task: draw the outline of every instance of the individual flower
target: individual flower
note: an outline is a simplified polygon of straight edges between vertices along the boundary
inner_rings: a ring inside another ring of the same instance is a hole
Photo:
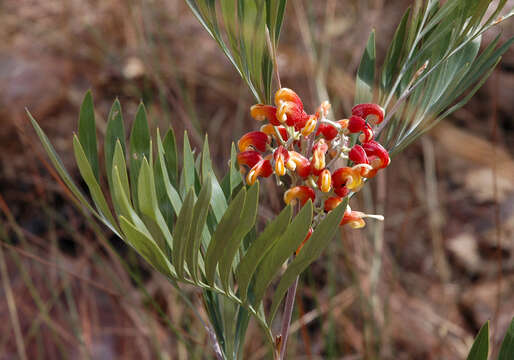
[[[300,201],[300,205],[303,206],[310,198],[313,202],[315,198],[315,193],[313,189],[307,186],[296,186],[287,190],[284,194],[284,203],[289,204],[295,205],[297,201]]]
[[[245,134],[238,142],[238,147],[241,152],[254,149],[262,152],[266,152],[266,145],[270,144],[270,139],[268,135],[261,131],[255,131]]]

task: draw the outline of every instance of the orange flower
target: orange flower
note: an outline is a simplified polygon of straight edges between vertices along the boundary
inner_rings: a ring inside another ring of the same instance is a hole
[[[362,184],[362,178],[360,173],[360,169],[356,169],[348,167],[343,167],[345,168],[340,168],[335,171],[332,176],[332,182],[334,189],[335,193],[340,196],[346,196],[341,194],[347,193],[347,190],[354,190],[359,188]]]
[[[264,158],[258,162],[251,168],[246,177],[246,183],[249,185],[253,185],[259,176],[260,177],[269,177],[273,172],[273,171],[269,158]]]
[[[315,130],[317,122],[317,117],[313,115],[310,115],[304,127],[302,128],[301,133],[304,137],[307,137],[308,136]]]
[[[276,126],[280,124],[276,116],[276,111],[277,111],[276,107],[269,105],[259,104],[251,106],[250,111],[251,115],[254,119],[258,121],[262,121],[266,120],[272,124]]]
[[[325,159],[325,155],[328,150],[328,146],[325,141],[324,139],[321,139],[314,145],[313,150],[312,165],[314,173],[318,173],[325,168],[326,164]]]
[[[295,104],[300,110],[303,110],[303,104],[299,96],[292,90],[288,88],[280,88],[275,94],[275,102],[276,106],[280,106],[283,102],[291,102]]]
[[[320,190],[325,193],[329,192],[331,190],[332,182],[331,174],[329,170],[328,169],[324,169],[320,174],[318,177],[317,184]]]
[[[286,169],[285,165],[289,159],[289,154],[287,150],[282,146],[280,146],[274,151],[273,156],[275,163],[275,173],[280,176],[282,176],[286,174]]]
[[[240,152],[254,149],[262,152],[266,152],[266,145],[270,143],[270,138],[266,133],[259,131],[255,131],[244,134],[238,142],[238,147]]]
[[[305,186],[296,186],[289,189],[284,193],[284,203],[289,204],[295,205],[298,200],[299,200],[302,207],[310,198],[313,202],[315,198],[315,193],[313,189],[309,187]]]
[[[261,126],[260,130],[270,136],[273,136],[276,140],[278,144],[279,140],[278,137],[275,131],[275,127],[278,131],[283,141],[287,141],[288,139],[288,135],[287,131],[284,127],[280,125],[278,126],[274,126],[270,124],[266,124],[266,125]]]
[[[337,207],[343,200],[343,198],[338,196],[334,197],[331,197],[325,200],[324,206],[324,210],[327,212],[331,211]]]
[[[297,152],[295,151],[289,151],[289,159],[286,163],[286,167],[290,170],[296,172],[300,177],[305,178],[309,176],[311,172],[311,164],[309,160]]]
[[[363,228],[366,224],[363,218],[365,215],[364,213],[357,211],[352,211],[350,207],[348,206],[346,210],[342,220],[339,226],[343,226],[347,224],[351,227],[355,229]]]

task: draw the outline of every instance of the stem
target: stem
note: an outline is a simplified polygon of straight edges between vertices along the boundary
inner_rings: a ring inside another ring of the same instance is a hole
[[[281,342],[280,355],[279,360],[283,360],[285,357],[289,328],[290,326],[296,293],[297,288],[299,279],[298,275],[293,285],[288,289],[286,300],[284,313],[282,321],[281,332]]]

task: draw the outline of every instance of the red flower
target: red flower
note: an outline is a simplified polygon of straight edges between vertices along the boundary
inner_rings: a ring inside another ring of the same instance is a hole
[[[340,225],[341,226],[348,224],[351,228],[357,229],[361,228],[365,226],[365,222],[362,218],[366,215],[364,213],[357,211],[352,211],[348,205]]]
[[[361,104],[357,105],[352,108],[352,114],[360,117],[364,119],[368,118],[368,121],[374,125],[380,124],[384,118],[384,109],[376,104],[368,103],[364,103],[366,104]]]
[[[332,176],[332,182],[334,190],[336,194],[342,197],[347,195],[348,190],[354,190],[359,188],[362,184],[362,178],[360,173],[360,169],[355,169],[348,167],[343,167],[345,168],[340,168],[335,171]]]
[[[248,150],[250,151],[245,151],[238,154],[237,156],[237,160],[240,166],[245,165],[251,168],[257,164],[257,163],[263,159],[259,152],[252,150]]]
[[[362,117],[354,115],[350,117],[348,124],[348,131],[351,133],[357,133],[362,131],[365,127],[366,123],[364,119]]]
[[[390,162],[390,158],[388,153],[386,149],[379,143],[373,140],[362,145],[368,157],[369,162],[374,169],[382,169],[388,166]]]
[[[266,152],[266,145],[270,143],[270,138],[266,133],[259,131],[255,131],[244,134],[238,142],[238,147],[240,152],[254,149],[262,152]]]
[[[322,134],[327,141],[330,141],[334,139],[338,134],[338,130],[333,125],[326,123],[320,123],[316,135]]]
[[[349,155],[349,159],[355,164],[369,164],[368,158],[366,153],[362,146],[361,146],[357,144],[353,146],[348,155]]]
[[[328,150],[328,146],[325,140],[324,139],[320,139],[313,147],[313,152],[312,163],[313,171],[315,174],[319,174],[319,172],[325,168],[326,164],[325,159],[325,155]]]

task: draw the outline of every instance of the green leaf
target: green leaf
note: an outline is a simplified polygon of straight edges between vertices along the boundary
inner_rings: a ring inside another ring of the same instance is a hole
[[[73,181],[71,177],[65,168],[60,158],[53,147],[48,138],[30,112],[26,110],[32,125],[36,132],[46,152],[59,175],[73,195],[71,198],[79,208],[83,206],[96,217],[103,222],[110,228],[111,226],[92,206]],[[115,228],[110,229],[115,232]]]
[[[124,239],[151,265],[157,270],[169,278],[177,278],[172,268],[171,265],[157,245],[144,233],[140,231],[123,216],[120,216],[120,225],[125,235]]]
[[[163,144],[161,141],[160,136],[157,136],[157,144],[158,156],[159,168],[158,168],[161,172],[162,178],[167,196],[171,204],[176,215],[178,216],[182,206],[182,201],[177,191],[170,181],[170,177],[168,176],[167,167],[165,161],[165,156]]]
[[[122,216],[130,220],[131,223],[141,232],[145,234],[148,238],[153,240],[152,236],[141,219],[140,218],[135,211],[132,206],[129,199],[129,195],[126,191],[121,179],[127,176],[119,172],[121,172],[117,165],[114,165],[113,170],[114,195],[113,199],[117,204],[120,214],[118,217]]]
[[[211,201],[212,191],[212,182],[208,177],[204,182],[196,203],[194,207],[193,216],[192,218],[194,222],[191,226],[189,240],[186,252],[186,259],[190,274],[195,282],[198,282],[198,257],[200,253],[202,234],[206,225],[207,216],[209,211],[209,202]]]
[[[188,137],[187,132],[184,132],[183,155],[183,167],[181,176],[180,181],[180,193],[183,199],[186,195],[186,192],[192,187],[194,186],[195,180],[195,163],[194,156],[192,152]]]
[[[124,151],[121,144],[117,139],[112,162],[112,168],[117,167],[120,175],[121,184],[125,193],[128,197],[129,202],[130,200],[130,189],[126,166],[126,161]],[[111,170],[111,180],[113,177],[113,172],[115,171]],[[111,194],[114,194],[114,188],[111,189]],[[113,188],[114,186],[114,180],[113,182]]]
[[[489,322],[486,322],[482,327],[479,332],[476,338],[468,355],[467,360],[487,360],[488,356],[489,346]]]
[[[174,132],[173,127],[170,127],[165,136],[163,142],[164,156],[166,165],[166,169],[168,173],[170,181],[173,187],[177,188],[179,183],[178,170],[178,155],[176,141]]]
[[[226,211],[218,225],[209,245],[205,257],[205,263],[206,279],[209,285],[213,285],[216,273],[216,267],[218,263],[223,255],[225,248],[240,220],[241,209],[243,208],[246,196],[246,189],[242,188],[234,199],[230,203]]]
[[[213,213],[217,221],[219,222],[224,213],[227,208],[227,203],[222,189],[218,182],[213,170],[210,155],[208,137],[206,134],[203,146],[202,159],[202,182],[210,181],[212,189],[212,195],[210,201]]]
[[[514,318],[513,318],[502,342],[499,353],[498,358],[498,360],[511,360],[514,356]]]
[[[270,222],[260,234],[255,241],[253,241],[244,256],[241,260],[237,268],[236,275],[239,291],[239,296],[242,301],[246,301],[250,281],[257,267],[264,255],[271,248],[284,232],[291,221],[292,211],[292,207],[288,204],[274,220]]]
[[[257,305],[261,302],[267,288],[275,276],[279,273],[280,269],[284,263],[294,252],[305,238],[311,225],[312,219],[313,206],[310,199],[302,208],[298,214],[293,220],[281,237],[266,254],[259,265],[254,277],[255,281],[254,288],[255,299],[254,304]]]
[[[190,188],[186,196],[177,220],[173,235],[173,243],[172,260],[178,276],[182,280],[184,277],[184,264],[186,249],[190,246],[189,242],[193,219],[195,197],[194,190]]]
[[[108,117],[107,128],[104,143],[105,163],[107,176],[110,190],[113,191],[112,184],[112,167],[115,148],[118,142],[120,143],[124,154],[126,150],[125,141],[125,132],[120,102],[116,99],[112,106]]]
[[[373,98],[373,94],[375,71],[376,52],[375,49],[375,31],[373,30],[370,35],[365,49],[361,59],[356,78],[356,91],[354,104],[357,104],[371,102]]]
[[[118,226],[111,212],[98,182],[89,163],[85,153],[77,135],[74,135],[73,142],[75,157],[81,175],[88,186],[90,192],[94,202],[99,212],[116,231],[119,232]]]
[[[243,180],[240,172],[239,169],[237,161],[237,151],[234,143],[232,143],[231,148],[231,155],[229,167],[229,181],[230,179],[229,186],[230,184],[229,191],[229,196],[242,184]]]
[[[410,15],[411,9],[410,6],[404,14],[397,28],[388,50],[384,63],[383,68],[381,80],[382,91],[391,87],[392,83],[393,76],[399,72],[399,63],[401,59],[402,51],[406,47],[405,40],[406,36],[407,24]]]
[[[229,285],[229,281],[234,260],[242,241],[247,233],[252,229],[255,223],[258,209],[259,191],[259,182],[257,182],[250,187],[247,193],[243,208],[241,210],[240,221],[229,240],[224,247],[224,252],[219,262],[219,270],[221,282],[224,289],[228,292]]]
[[[161,249],[165,251],[167,246],[170,250],[172,247],[172,237],[165,220],[159,208],[158,203],[157,196],[153,174],[153,172],[146,158],[144,158],[141,165],[138,181],[138,196],[141,213],[148,218],[152,223],[153,227],[157,226],[160,232],[158,235],[153,235],[157,239],[162,239],[158,244]]]
[[[143,103],[140,102],[132,128],[130,138],[130,178],[132,186],[132,196],[135,208],[139,210],[139,204],[137,196],[137,182],[141,164],[143,158],[150,159],[150,136],[146,111]]]
[[[318,225],[313,233],[294,260],[290,263],[282,276],[273,296],[272,305],[270,311],[269,323],[271,323],[288,288],[293,284],[295,280],[309,265],[320,257],[322,252],[328,245],[333,238],[338,229],[348,203],[348,198],[344,198],[346,199],[335,209],[328,214],[322,222]]]
[[[90,89],[85,95],[80,109],[79,118],[79,124],[78,137],[84,149],[85,155],[92,169],[94,175],[97,180],[99,179],[99,175],[98,154],[95,119],[93,101]]]

